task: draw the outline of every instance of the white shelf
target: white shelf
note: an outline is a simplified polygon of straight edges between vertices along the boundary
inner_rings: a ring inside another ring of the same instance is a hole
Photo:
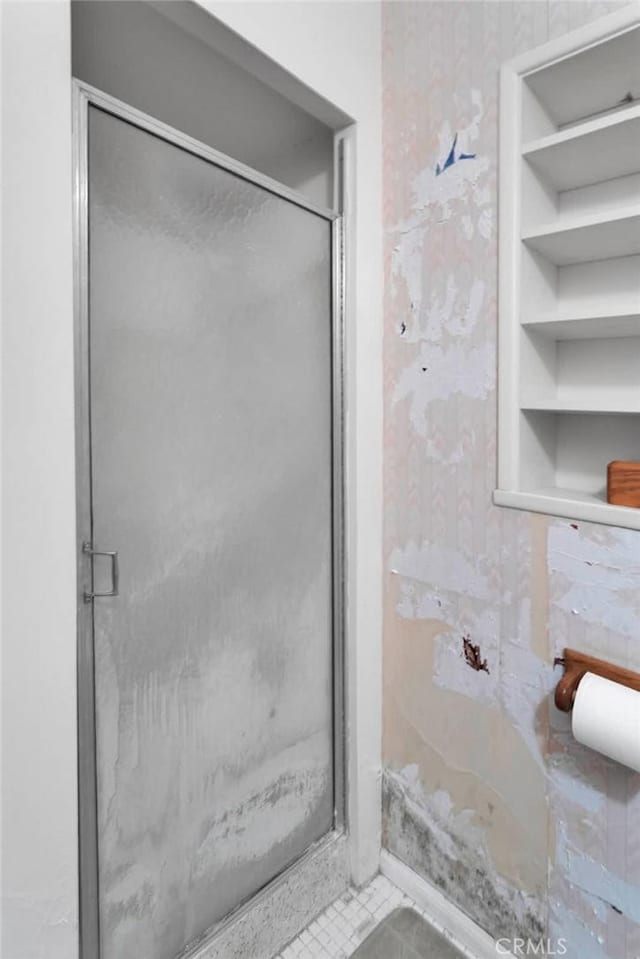
[[[640,172],[640,104],[616,113],[595,119],[530,142],[523,147],[522,155],[557,191],[564,191]]]
[[[614,338],[640,336],[640,304],[638,311],[600,312],[552,313],[538,315],[522,321],[522,326],[529,330],[546,337],[557,340]]]
[[[529,74],[524,81],[556,128],[579,122],[584,118],[615,109],[628,92],[637,97],[640,93],[639,66],[640,37],[636,12],[632,8],[626,18],[620,10],[620,20],[628,20],[628,26],[615,30],[605,38],[600,36],[600,42],[591,42],[590,37],[597,36],[600,26],[597,21],[579,31],[574,31],[574,36],[584,36],[584,48],[569,56],[551,58],[548,65]],[[602,18],[602,23],[608,19],[613,24],[614,18]],[[566,37],[566,42],[570,42],[572,37]]]
[[[640,530],[640,510],[608,504],[603,497],[579,490],[556,487],[542,487],[537,489],[518,491],[498,489],[494,491],[494,501],[496,505],[527,510],[572,519]]]
[[[640,529],[640,511],[609,505],[606,501],[607,464],[615,459],[640,461],[640,1],[513,59],[501,69],[499,240],[499,382],[498,505]]]
[[[640,253],[640,203],[631,209],[585,216],[563,218],[523,235],[523,241],[555,265],[559,266],[631,255]]]
[[[640,392],[618,398],[606,399],[594,389],[594,396],[589,399],[579,397],[573,398],[556,397],[548,398],[524,398],[520,404],[520,409],[524,411],[538,411],[560,413],[567,413],[603,415],[634,415],[640,413]]]

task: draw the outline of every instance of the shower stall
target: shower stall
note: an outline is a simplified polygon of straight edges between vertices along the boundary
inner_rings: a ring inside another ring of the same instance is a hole
[[[380,863],[382,378],[381,107],[380,13],[375,4],[309,4],[301,17],[295,4],[174,0],[2,3],[3,103],[3,442],[7,467],[3,481],[3,752],[2,949],[14,957],[272,959],[353,883],[367,884]]]
[[[174,959],[213,933],[344,827],[342,611],[342,221],[338,213],[86,83],[75,81],[76,209],[80,790],[82,959]]]

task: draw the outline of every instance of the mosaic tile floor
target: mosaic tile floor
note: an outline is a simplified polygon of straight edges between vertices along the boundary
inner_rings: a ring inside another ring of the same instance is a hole
[[[347,890],[343,896],[332,904],[274,959],[350,959],[356,950],[381,922],[396,910],[405,907],[423,915],[414,902],[385,877],[379,875],[361,891]],[[434,949],[429,955],[434,959],[452,959],[462,955],[446,941],[441,950]],[[373,949],[379,947],[379,941],[386,941],[389,933],[399,931],[386,928],[371,939]],[[408,951],[402,951],[402,944],[398,943],[398,957],[410,957],[422,955],[408,946]],[[367,959],[369,942],[357,954],[356,959]],[[392,953],[386,953],[384,959],[395,959]],[[380,954],[374,951],[369,954],[372,959]]]

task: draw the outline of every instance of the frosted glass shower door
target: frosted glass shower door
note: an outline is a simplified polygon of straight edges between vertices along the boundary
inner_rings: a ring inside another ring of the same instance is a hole
[[[173,959],[191,942],[289,866],[333,826],[332,393],[331,221],[118,116],[88,106],[88,308],[92,537],[94,549],[119,551],[119,596],[93,599],[99,909],[101,959]],[[94,590],[109,590],[111,570],[108,557],[94,558]]]

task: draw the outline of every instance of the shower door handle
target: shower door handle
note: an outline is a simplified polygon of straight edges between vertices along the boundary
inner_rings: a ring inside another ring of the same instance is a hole
[[[90,542],[84,542],[82,548],[83,553],[91,557],[96,556],[106,556],[111,558],[111,573],[112,587],[110,591],[94,592],[84,592],[84,601],[87,603],[98,597],[114,597],[119,595],[119,572],[118,551],[107,551],[94,549]]]

